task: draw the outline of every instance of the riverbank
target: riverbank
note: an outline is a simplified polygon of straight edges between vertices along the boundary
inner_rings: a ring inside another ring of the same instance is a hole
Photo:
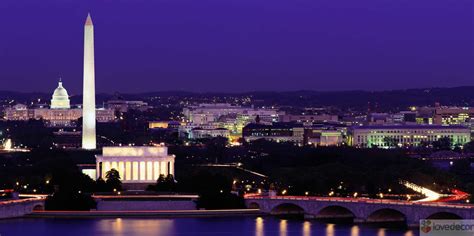
[[[25,215],[25,217],[42,218],[40,217],[63,218],[92,218],[125,217],[145,217],[164,218],[187,217],[218,217],[241,216],[258,216],[265,215],[257,209],[227,209],[225,210],[169,210],[147,211],[34,211],[30,214]]]

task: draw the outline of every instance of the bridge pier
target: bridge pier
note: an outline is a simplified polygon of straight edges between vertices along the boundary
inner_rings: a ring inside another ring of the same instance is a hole
[[[409,228],[415,228],[419,227],[419,221],[412,220],[408,221],[408,219],[406,223]]]
[[[367,222],[366,219],[362,218],[355,218],[354,217],[353,222],[358,224],[361,223],[366,223]]]

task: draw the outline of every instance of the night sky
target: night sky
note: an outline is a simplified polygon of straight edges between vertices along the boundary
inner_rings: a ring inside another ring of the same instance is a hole
[[[474,85],[474,66],[473,0],[79,0],[0,0],[0,90],[52,92],[57,84],[57,79],[60,75],[71,94],[82,92],[83,26],[86,16],[90,10],[95,25],[96,87],[98,92],[139,92],[173,90],[204,92],[235,92],[265,90],[376,90],[423,87]]]

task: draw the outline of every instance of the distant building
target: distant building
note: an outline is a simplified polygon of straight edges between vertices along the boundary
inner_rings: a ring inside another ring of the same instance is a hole
[[[229,130],[228,130],[224,128],[208,129],[199,128],[195,128],[193,129],[192,129],[190,134],[189,137],[191,139],[198,139],[211,138],[220,137],[229,138],[230,133]]]
[[[17,104],[11,107],[7,107],[5,110],[5,115],[4,119],[6,120],[15,121],[26,121],[30,119],[34,119],[34,110],[28,108],[26,105],[22,104]]]
[[[116,100],[111,100],[107,102],[107,108],[120,112],[127,112],[130,110],[134,110],[145,111],[149,109],[150,107],[147,102],[139,101],[127,101],[122,99],[118,99]]]
[[[177,121],[149,121],[148,123],[149,129],[163,129],[178,130],[181,125],[181,123]]]
[[[45,107],[33,108],[29,108],[25,105],[21,104],[17,104],[11,107],[5,109],[5,120],[16,121],[26,121],[32,119],[43,119],[48,126],[53,127],[67,127],[74,126],[77,120],[82,117],[82,108],[71,108],[70,102],[67,90],[63,86],[61,79],[52,96],[50,108]],[[96,110],[96,116],[97,122],[111,122],[115,121],[115,115],[113,110],[100,108]]]
[[[282,142],[292,142],[301,144],[305,143],[305,129],[302,124],[288,123],[275,123],[272,125],[252,123],[243,128],[242,137],[248,142],[254,141],[259,139],[263,139],[271,141]]]
[[[180,127],[179,132],[181,137],[185,137],[192,138],[191,135],[193,129],[198,128],[205,130],[214,130],[213,133],[220,132],[218,129],[226,129],[230,132],[228,136],[231,141],[241,137],[243,127],[250,123],[254,122],[258,118],[260,123],[265,124],[271,124],[278,121],[280,115],[285,114],[273,108],[259,108],[238,106],[225,103],[217,103],[215,104],[201,104],[194,106],[188,106],[183,109],[184,119],[185,124]],[[207,132],[205,131],[197,131],[200,132]]]
[[[371,126],[356,126],[351,128],[350,144],[356,147],[369,148],[373,147],[388,148],[395,146],[418,146],[422,143],[431,143],[441,138],[446,137],[450,138],[453,145],[463,145],[471,140],[470,128],[459,126],[422,125],[373,125]]]
[[[434,119],[433,119],[435,124],[446,125],[466,125],[471,126],[471,123],[474,123],[474,107],[450,107],[436,106],[434,113]]]
[[[344,140],[343,134],[338,130],[318,130],[314,129],[316,130],[309,130],[311,131],[307,134],[308,136],[307,141],[308,139],[308,144],[316,146],[339,146],[343,144]]]
[[[435,106],[427,107],[412,107],[412,109],[416,114],[416,122],[420,124],[426,124],[449,125],[461,125],[470,127],[474,127],[474,107],[464,107],[446,106],[442,106],[438,103],[436,103]]]
[[[310,115],[299,115],[287,114],[285,115],[281,115],[280,117],[280,121],[283,122],[291,122],[306,123],[313,122],[311,123],[324,122],[335,122],[339,121],[339,119],[337,115],[324,114]]]
[[[183,113],[187,122],[198,124],[207,124],[213,122],[217,122],[220,117],[230,115],[232,114],[239,115],[250,120],[254,120],[258,115],[262,123],[267,123],[278,122],[279,116],[283,113],[276,110],[278,109],[268,108],[261,108],[245,107],[233,105],[225,103],[218,103],[216,104],[200,104],[196,106],[190,106],[183,109]]]
[[[242,137],[248,142],[260,139],[279,142],[291,142],[299,144],[307,144],[317,146],[339,146],[345,143],[346,125],[339,123],[328,123],[326,122],[314,124],[309,124],[294,122],[278,122],[271,125],[252,123],[244,127]]]
[[[58,84],[58,86],[55,90],[52,97],[51,102],[51,109],[70,109],[70,103],[69,96],[66,89],[62,86],[62,82],[60,78],[60,80]]]
[[[127,184],[151,184],[156,182],[160,175],[174,175],[174,169],[175,155],[168,155],[168,148],[164,146],[152,146],[131,147],[127,146],[125,147],[103,147],[101,155],[96,155],[96,178],[106,179],[106,173],[112,169],[116,169],[120,175],[122,183]]]
[[[390,114],[386,113],[371,113],[367,115],[367,120],[369,124],[381,124],[390,123]]]

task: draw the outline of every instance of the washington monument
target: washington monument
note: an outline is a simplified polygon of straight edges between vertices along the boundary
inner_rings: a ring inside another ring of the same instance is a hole
[[[94,54],[94,33],[92,20],[89,13],[85,22],[84,31],[84,57],[83,80],[83,108],[82,110],[83,114],[82,143],[82,149],[96,149],[96,120],[95,97],[95,77]]]

